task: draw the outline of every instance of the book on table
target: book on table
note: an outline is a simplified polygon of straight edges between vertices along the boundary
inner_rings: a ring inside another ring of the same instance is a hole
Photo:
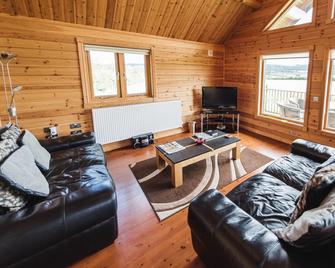
[[[175,153],[177,152],[185,149],[185,147],[174,141],[175,142],[171,142],[157,146],[165,152],[165,153],[170,154]]]

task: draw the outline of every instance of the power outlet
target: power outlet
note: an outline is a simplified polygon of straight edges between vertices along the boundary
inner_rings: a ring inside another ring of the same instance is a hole
[[[70,129],[72,129],[81,128],[81,124],[79,123],[73,123],[71,124],[70,125]]]
[[[73,130],[75,131],[71,131],[71,135],[77,135],[82,133],[82,130]]]

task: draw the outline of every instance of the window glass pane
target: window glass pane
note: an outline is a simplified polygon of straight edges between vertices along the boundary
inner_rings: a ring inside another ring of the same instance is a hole
[[[297,1],[293,1],[292,5],[287,9],[287,11],[282,14],[270,28],[270,30],[272,30],[291,26],[300,25],[312,22],[313,10],[313,0],[295,0]]]
[[[125,67],[126,82],[127,88],[127,94],[144,94],[147,92],[146,87],[146,80],[145,59],[145,55],[139,54],[124,53]]]
[[[94,92],[94,96],[98,97],[111,96],[118,96],[117,83],[117,75],[116,64],[115,53],[107,51],[98,51],[90,50],[90,60],[92,71],[93,88]]]
[[[332,68],[332,73],[330,79],[331,79],[330,84],[330,92],[328,108],[328,123],[327,127],[330,128],[334,128],[335,130],[335,67],[334,69],[335,60],[331,60]]]
[[[307,87],[309,58],[305,56],[301,57],[290,57],[285,54],[285,57],[279,59],[277,54],[275,59],[263,59],[264,68],[263,77],[262,111],[263,114],[299,122],[303,122],[304,118],[305,104]]]

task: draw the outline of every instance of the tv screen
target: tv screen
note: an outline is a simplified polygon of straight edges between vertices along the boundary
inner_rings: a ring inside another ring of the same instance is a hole
[[[202,90],[202,107],[205,109],[237,109],[237,88],[235,87],[203,87]]]

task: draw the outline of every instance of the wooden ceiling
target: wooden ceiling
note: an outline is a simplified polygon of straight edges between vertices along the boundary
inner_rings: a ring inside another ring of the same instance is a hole
[[[0,12],[13,15],[26,16],[59,21],[109,28],[114,29],[155,35],[174,38],[215,43],[223,43],[230,34],[233,28],[239,21],[244,16],[251,10],[259,8],[261,4],[261,0],[0,0]]]

